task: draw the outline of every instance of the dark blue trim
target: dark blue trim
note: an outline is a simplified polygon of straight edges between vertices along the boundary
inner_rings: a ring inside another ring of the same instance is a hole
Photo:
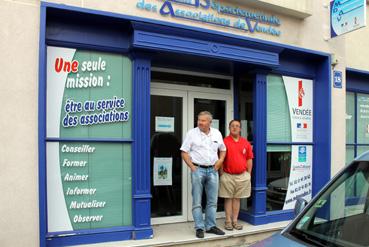
[[[107,18],[103,16],[91,15],[86,13],[62,10],[60,9],[48,8],[47,17],[46,43],[49,45],[53,43],[58,46],[62,44],[70,45],[75,48],[81,48],[94,49],[101,47],[105,47],[113,51],[124,52],[128,52],[130,47],[130,38],[129,34],[130,30],[130,26],[129,22],[122,19],[114,18]]]
[[[367,71],[349,68],[346,68],[346,90],[348,91],[352,91],[356,93],[368,93],[369,91],[369,72]]]
[[[255,159],[253,160],[254,166],[252,180],[252,199],[253,197],[252,209],[247,213],[240,213],[240,219],[242,219],[253,224],[264,224],[266,220],[266,180],[267,175],[266,172],[267,168],[266,151],[266,113],[267,108],[266,93],[267,89],[266,84],[266,73],[256,73],[254,78],[253,87],[253,116],[254,126],[258,126],[254,130],[254,137],[253,150]]]
[[[369,143],[365,144],[366,143],[356,143],[353,145],[360,146],[369,146]],[[348,145],[348,144],[347,143],[347,145]]]
[[[346,72],[351,73],[364,75],[369,77],[369,71],[363,70],[352,68],[347,67],[346,70]]]
[[[316,76],[313,85],[313,90],[314,94],[313,103],[314,114],[313,125],[314,125],[313,140],[314,144],[313,149],[312,196],[313,196],[330,180],[331,174],[331,109],[332,111],[331,100],[332,81],[331,72],[331,60],[330,56],[320,60],[316,70]]]
[[[271,73],[275,73],[279,74],[283,76],[288,76],[307,79],[315,80],[317,64],[320,64],[319,58],[310,54],[303,54],[297,50],[285,50],[280,53],[280,66],[274,69]],[[302,55],[305,59],[300,59]]]
[[[150,193],[148,194],[139,194],[133,195],[133,198],[136,199],[143,199],[152,198],[152,194]]]
[[[277,68],[273,70],[272,69],[271,74],[277,74],[283,76],[297,77],[298,78],[309,79],[314,80],[314,76],[311,73],[297,72],[290,68],[291,69],[284,68],[286,69],[281,68]]]
[[[132,143],[133,141],[133,139],[123,138],[59,138],[47,137],[46,140],[48,142],[104,142],[123,143]]]
[[[87,244],[104,242],[113,241],[128,240],[132,239],[132,231],[126,230],[125,231],[109,232],[107,232],[99,234],[89,234],[71,235],[49,238],[47,240],[47,246],[67,246],[74,245]]]
[[[267,190],[267,186],[261,186],[257,187],[253,187],[252,189],[257,192],[258,191],[263,191]]]
[[[89,234],[100,233],[115,232],[119,232],[123,231],[132,230],[135,228],[131,226],[121,226],[119,227],[111,227],[107,228],[91,229],[77,230],[71,231],[53,232],[47,234],[47,237],[59,237],[67,235],[72,235]]]
[[[267,66],[279,66],[279,57],[278,53],[254,49],[256,48],[248,48],[243,46],[226,44],[220,42],[216,42],[210,39],[206,39],[193,38],[183,30],[181,35],[175,35],[171,27],[160,26],[156,25],[137,23],[133,23],[134,32],[132,46],[136,48],[142,48],[152,50],[156,50],[168,52],[179,52],[187,54],[218,58],[255,64]]]
[[[127,49],[112,47],[108,46],[98,45],[87,44],[75,42],[66,41],[52,40],[48,39],[50,40],[46,40],[46,44],[49,46],[53,46],[71,48],[77,49],[92,50],[104,52],[120,53],[121,54],[128,55],[128,51]]]
[[[243,219],[250,223],[254,225],[259,225],[271,223],[276,222],[291,220],[295,217],[293,210],[281,210],[279,211],[269,211],[267,212],[263,215],[254,215],[252,214],[248,211],[240,211],[239,216],[240,219]]]
[[[365,94],[369,94],[369,89],[367,90],[363,89],[353,88],[349,87],[351,88],[346,88],[347,93],[348,92],[359,93]]]
[[[39,238],[40,246],[42,247],[46,246],[47,221],[46,188],[46,143],[44,142],[46,135],[46,47],[45,43],[46,21],[46,8],[42,6],[40,9],[40,23],[39,46],[39,86],[38,91],[39,95],[38,100],[38,146],[39,154],[38,159],[39,167],[38,165],[39,201]]]
[[[151,214],[150,173],[150,110],[150,92],[151,70],[151,62],[145,54],[134,53],[133,56],[133,69],[132,73],[133,77],[133,115],[132,119],[133,131],[133,139],[138,141],[135,141],[132,146],[133,157],[132,176],[132,202],[133,224],[138,232],[134,237],[136,239],[152,238],[153,232],[150,222]]]

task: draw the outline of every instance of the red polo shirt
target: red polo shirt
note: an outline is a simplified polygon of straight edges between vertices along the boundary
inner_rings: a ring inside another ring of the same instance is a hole
[[[223,169],[226,173],[233,174],[241,174],[247,170],[247,160],[253,159],[253,155],[252,148],[249,142],[244,138],[240,137],[237,143],[230,135],[223,139],[227,149],[225,159],[223,163]]]

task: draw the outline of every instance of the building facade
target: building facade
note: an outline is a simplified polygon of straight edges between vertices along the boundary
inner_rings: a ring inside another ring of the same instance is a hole
[[[195,126],[197,113],[204,110],[212,112],[214,119],[211,125],[227,135],[228,122],[234,118],[242,120],[242,133],[252,143],[255,156],[251,198],[242,201],[240,218],[254,225],[293,219],[293,204],[297,197],[311,198],[340,168],[369,147],[369,122],[366,117],[369,99],[369,64],[365,61],[369,52],[368,29],[364,28],[330,39],[330,1],[252,1],[174,0],[100,1],[90,0],[68,1],[4,1],[0,3],[1,23],[1,50],[5,55],[1,62],[4,88],[0,92],[3,107],[1,123],[1,163],[4,171],[1,176],[2,208],[0,243],[5,246],[50,246],[148,238],[153,236],[152,225],[191,221],[191,192],[189,172],[180,157],[179,147],[187,131]],[[224,215],[221,199],[218,205],[218,218]]]

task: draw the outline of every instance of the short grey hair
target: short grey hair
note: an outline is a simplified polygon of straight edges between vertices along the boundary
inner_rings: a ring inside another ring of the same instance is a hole
[[[198,115],[198,117],[203,116],[208,116],[208,117],[210,121],[210,123],[213,119],[213,115],[208,111],[201,111]]]

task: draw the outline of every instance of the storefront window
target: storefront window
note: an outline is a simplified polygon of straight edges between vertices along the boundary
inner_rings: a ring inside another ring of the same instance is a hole
[[[58,47],[47,47],[47,125],[46,154],[47,186],[47,206],[48,232],[52,233],[125,226],[132,225],[132,211],[131,144],[130,140],[132,127],[131,120],[132,104],[131,97],[132,93],[131,62],[129,58],[121,55]]]
[[[346,145],[346,165],[350,164],[353,160],[355,157],[355,146],[351,145]]]
[[[358,156],[369,150],[369,146],[358,146],[357,149],[357,156]]]
[[[311,80],[275,75],[269,75],[267,78],[267,204],[267,211],[293,209],[296,198],[301,197],[307,199],[311,198],[312,150],[312,145],[313,115],[312,102],[313,96]]]
[[[355,95],[354,93],[348,92],[346,95],[346,143],[349,144],[353,144],[355,141]]]
[[[268,175],[267,180],[267,211],[278,210],[282,210],[285,200],[287,192],[289,178],[290,174],[291,156],[291,146],[267,146],[267,171]]]
[[[357,143],[362,144],[368,144],[369,142],[369,95],[367,94],[357,94]]]
[[[369,145],[364,145],[369,143],[369,94],[357,93],[351,92],[347,92],[346,97],[346,164],[348,164],[356,157],[369,150]]]
[[[284,84],[281,76],[270,75],[268,76],[267,91],[268,96],[267,99],[267,138],[268,142],[291,142],[291,132],[290,115],[288,105],[288,101]]]

